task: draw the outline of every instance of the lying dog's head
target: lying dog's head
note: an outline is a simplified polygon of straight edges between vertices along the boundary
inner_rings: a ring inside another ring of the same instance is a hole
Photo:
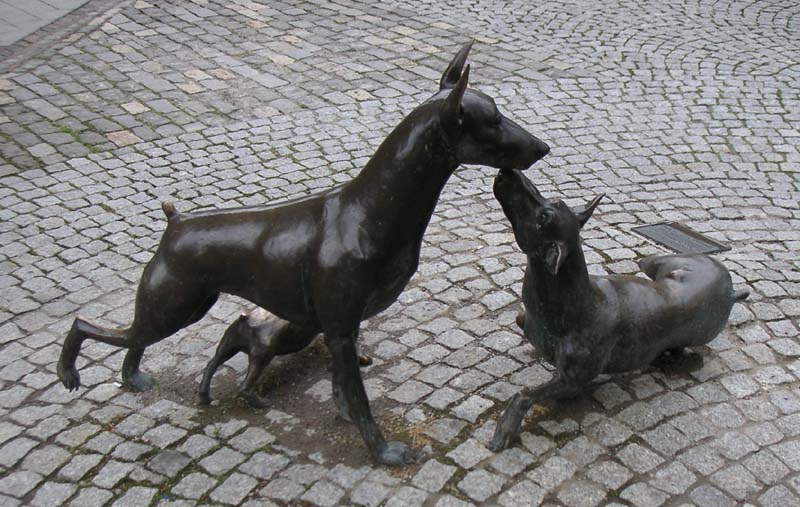
[[[430,100],[441,99],[440,119],[442,127],[459,163],[485,165],[502,169],[526,169],[549,153],[549,146],[500,113],[493,99],[479,91],[467,88],[470,68],[464,64],[473,42],[469,42],[455,56],[443,74],[440,83],[440,91]]]
[[[501,170],[494,180],[494,192],[512,226],[517,243],[523,252],[542,261],[552,275],[556,275],[566,259],[579,245],[579,231],[589,219],[604,195],[596,196],[584,209],[573,211],[560,200],[551,202],[543,197],[532,183],[518,170]]]

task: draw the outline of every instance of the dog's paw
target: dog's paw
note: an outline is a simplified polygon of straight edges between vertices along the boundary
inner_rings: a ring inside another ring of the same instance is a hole
[[[269,407],[270,404],[268,398],[260,395],[253,391],[241,391],[239,395],[247,404],[254,408],[260,409]]]
[[[77,390],[80,386],[80,376],[77,370],[74,366],[66,367],[59,362],[57,366],[57,374],[63,385],[70,391]]]
[[[415,463],[419,457],[419,453],[410,447],[403,443],[394,441],[385,443],[383,447],[379,451],[376,457],[381,464],[392,466],[403,466]]]
[[[368,366],[373,364],[373,360],[370,356],[363,354],[359,354],[358,357],[358,362],[360,366]]]
[[[502,428],[498,426],[488,447],[488,449],[494,452],[499,452],[510,447],[516,439],[515,434],[502,430]]]
[[[198,404],[201,405],[210,405],[212,400],[208,392],[200,392],[198,395]]]
[[[155,386],[155,382],[152,376],[141,371],[137,371],[129,376],[123,376],[123,384],[127,387],[136,392],[140,392],[152,390]]]

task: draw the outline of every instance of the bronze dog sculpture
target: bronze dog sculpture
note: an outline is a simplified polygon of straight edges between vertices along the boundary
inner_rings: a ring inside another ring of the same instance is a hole
[[[242,314],[226,330],[214,355],[205,368],[199,391],[199,400],[202,405],[211,403],[210,386],[214,374],[220,366],[239,352],[247,353],[249,362],[246,375],[239,392],[239,396],[254,408],[263,408],[269,405],[268,400],[257,392],[256,383],[265,368],[275,356],[291,354],[300,350],[312,342],[303,337],[291,336],[297,330],[287,321],[280,319],[260,307]],[[359,353],[358,360],[360,365],[364,366],[372,364],[372,359]],[[346,418],[348,414],[341,414]]]
[[[525,169],[547,154],[550,147],[501,114],[490,96],[468,89],[469,67],[463,67],[472,43],[468,43],[455,56],[441,78],[439,91],[415,109],[389,134],[358,176],[349,182],[320,193],[270,205],[179,214],[169,202],[162,206],[169,222],[153,258],[145,267],[137,292],[134,320],[128,329],[107,329],[77,317],[65,340],[57,368],[60,380],[70,390],[81,385],[75,363],[83,340],[90,339],[129,349],[122,365],[122,382],[137,390],[150,389],[154,381],[139,368],[145,348],[200,320],[223,292],[239,296],[290,322],[292,332],[283,335],[298,342],[298,350],[322,331],[334,362],[333,397],[340,412],[356,424],[372,456],[381,463],[397,466],[415,461],[415,452],[402,442],[387,442],[373,418],[359,370],[356,343],[360,322],[386,309],[395,301],[417,269],[423,236],[445,182],[460,164],[480,164],[502,169]]]
[[[561,201],[551,202],[545,199],[525,176],[515,171],[500,171],[495,180],[494,192],[511,224],[518,246],[529,257],[522,292],[524,307],[524,335],[548,361],[556,366],[557,374],[554,379],[534,389],[524,389],[514,396],[499,422],[490,444],[491,450],[498,451],[509,446],[518,435],[523,418],[533,404],[549,399],[561,399],[576,396],[600,373],[623,372],[642,368],[666,350],[702,345],[711,341],[725,326],[734,303],[747,297],[748,291],[734,292],[729,272],[721,263],[705,255],[675,255],[653,256],[642,259],[638,264],[650,280],[635,276],[592,276],[588,273],[580,243],[579,232],[603,197],[598,195],[585,209],[573,212]]]

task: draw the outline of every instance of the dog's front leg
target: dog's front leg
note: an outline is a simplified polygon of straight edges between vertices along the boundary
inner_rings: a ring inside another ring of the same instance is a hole
[[[356,346],[357,331],[349,335],[325,334],[326,343],[332,355],[334,364],[333,381],[334,398],[341,413],[357,426],[365,442],[374,458],[380,463],[395,466],[407,465],[416,461],[416,452],[402,442],[387,442],[372,415],[360,372]]]
[[[489,446],[490,451],[498,452],[508,447],[517,439],[523,419],[533,404],[550,399],[568,398],[579,394],[583,385],[582,383],[567,382],[560,375],[552,380],[534,389],[526,388],[515,395],[499,421]]]

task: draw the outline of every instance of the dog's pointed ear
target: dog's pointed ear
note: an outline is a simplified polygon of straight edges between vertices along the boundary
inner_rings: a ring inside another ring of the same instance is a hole
[[[558,241],[553,241],[546,243],[544,255],[545,264],[549,272],[554,276],[557,274],[564,262],[566,255],[565,243]]]
[[[467,88],[471,66],[467,65],[456,85],[449,94],[445,100],[442,113],[442,120],[445,131],[452,134],[456,132],[461,124],[463,114],[461,105],[464,94]]]
[[[454,88],[458,82],[465,64],[469,52],[474,42],[474,38],[464,45],[455,56],[446,69],[443,74],[440,81],[440,90]]]
[[[595,209],[601,201],[605,196],[605,194],[601,194],[597,196],[584,208],[575,212],[575,214],[579,222],[581,229],[592,215]]]

